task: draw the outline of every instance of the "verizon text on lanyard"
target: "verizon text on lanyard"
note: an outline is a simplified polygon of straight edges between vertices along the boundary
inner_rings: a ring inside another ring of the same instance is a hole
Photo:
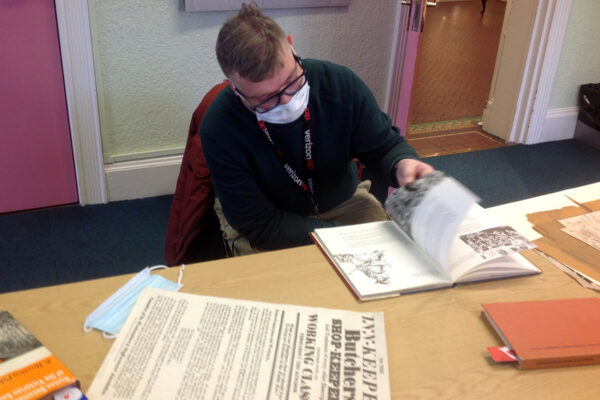
[[[285,159],[283,154],[277,147],[272,138],[264,121],[258,119],[258,124],[267,139],[271,144],[275,150],[281,164],[291,180],[307,194],[312,202],[314,213],[318,214],[319,210],[314,188],[314,175],[315,167],[312,152],[313,143],[312,140],[312,131],[310,125],[310,112],[308,106],[304,112],[303,126],[304,148],[304,155],[306,170],[306,182],[300,178],[296,171],[293,169]]]

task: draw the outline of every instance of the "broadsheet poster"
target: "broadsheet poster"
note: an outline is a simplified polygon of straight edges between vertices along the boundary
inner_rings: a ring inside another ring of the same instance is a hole
[[[87,395],[92,399],[325,399],[390,399],[390,392],[383,313],[365,313],[237,300],[170,292],[147,287],[140,297],[92,383]]]

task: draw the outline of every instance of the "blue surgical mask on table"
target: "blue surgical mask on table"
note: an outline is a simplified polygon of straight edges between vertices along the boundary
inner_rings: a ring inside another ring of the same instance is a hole
[[[87,317],[84,323],[84,331],[88,332],[94,329],[102,331],[105,338],[114,338],[119,332],[141,293],[144,288],[149,287],[171,291],[178,291],[182,286],[181,281],[182,275],[185,265],[181,267],[179,278],[177,283],[171,281],[159,275],[153,275],[149,273],[153,270],[168,267],[160,265],[159,266],[147,267],[141,271],[106,300]]]
[[[275,124],[284,124],[293,122],[301,116],[308,105],[310,88],[308,82],[296,93],[295,93],[288,103],[279,105],[269,111],[262,113],[256,113],[256,119]]]

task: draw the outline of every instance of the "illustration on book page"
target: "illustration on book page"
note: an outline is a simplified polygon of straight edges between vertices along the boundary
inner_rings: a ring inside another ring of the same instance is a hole
[[[354,267],[349,274],[359,271],[372,280],[375,284],[390,285],[390,274],[391,264],[387,261],[383,250],[374,250],[368,252],[352,254],[351,253],[339,254],[333,255],[334,260],[341,264],[349,264]]]
[[[499,226],[465,234],[459,236],[461,240],[478,253],[482,260],[492,259],[529,249],[534,248],[534,245],[510,226]]]

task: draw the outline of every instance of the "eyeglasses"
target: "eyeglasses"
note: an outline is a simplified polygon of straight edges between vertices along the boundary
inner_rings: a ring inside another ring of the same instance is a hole
[[[306,75],[306,71],[303,65],[300,57],[294,54],[293,56],[296,63],[302,68],[302,73],[279,92],[261,102],[254,107],[244,94],[234,87],[234,89],[241,98],[247,103],[251,110],[257,113],[264,113],[272,110],[280,104],[281,96],[285,95],[289,96],[293,96],[303,88],[307,82]]]

